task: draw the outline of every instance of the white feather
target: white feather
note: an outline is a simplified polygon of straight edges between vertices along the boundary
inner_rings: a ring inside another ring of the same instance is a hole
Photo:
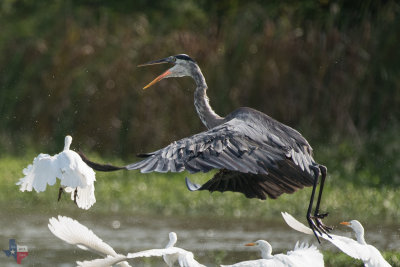
[[[176,234],[171,231],[170,235],[170,241],[166,248],[160,249],[152,249],[134,253],[129,253],[125,256],[119,255],[113,257],[109,257],[102,259],[97,259],[89,261],[77,262],[78,266],[85,267],[89,267],[96,266],[102,267],[109,266],[128,259],[132,259],[146,257],[163,257],[168,266],[173,266],[177,262],[182,267],[206,267],[198,262],[194,259],[193,253],[177,247],[172,246],[176,243]]]
[[[98,254],[102,256],[108,256],[116,257],[121,255],[117,254],[111,246],[104,242],[95,234],[89,229],[85,226],[81,224],[77,221],[65,216],[58,216],[58,219],[54,218],[50,218],[48,226],[50,230],[55,236],[68,243],[72,245],[75,245],[84,250],[89,250]],[[123,266],[131,266],[125,262],[121,262],[120,265]],[[83,266],[89,266],[88,264]],[[94,266],[99,266],[97,265],[91,265]]]
[[[94,193],[95,172],[85,163],[77,153],[69,149],[70,145],[72,141],[72,137],[66,135],[64,150],[56,155],[52,156],[45,154],[40,154],[34,158],[33,163],[27,166],[23,171],[24,177],[20,179],[17,185],[20,185],[20,189],[22,192],[35,190],[37,192],[41,192],[46,190],[47,185],[51,186],[55,184],[57,178],[60,179],[60,185],[68,188],[65,190],[71,194],[71,198],[74,199],[74,192],[77,188],[77,196],[76,200],[78,207],[85,209],[89,209],[96,201]]]
[[[387,267],[391,265],[385,260],[377,249],[371,245],[361,243],[357,241],[350,238],[336,235],[330,234],[331,238],[325,234],[322,234],[321,237],[335,245],[339,249],[346,254],[353,258],[362,260],[366,266],[371,267]],[[282,215],[287,224],[292,228],[298,231],[311,235],[314,234],[312,230],[297,220],[292,216],[286,212],[282,212]],[[363,233],[357,233],[361,235],[363,240]]]
[[[287,254],[280,254],[272,255],[272,247],[267,241],[263,240],[258,240],[253,244],[261,250],[262,259],[247,261],[236,263],[232,265],[220,265],[227,267],[229,266],[234,267],[323,267],[324,265],[323,256],[318,250],[315,246],[304,243],[300,244],[297,242],[293,251],[288,251]]]

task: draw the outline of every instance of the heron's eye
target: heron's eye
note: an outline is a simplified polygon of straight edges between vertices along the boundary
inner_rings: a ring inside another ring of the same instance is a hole
[[[174,64],[176,62],[176,58],[174,57],[171,58],[171,59]]]

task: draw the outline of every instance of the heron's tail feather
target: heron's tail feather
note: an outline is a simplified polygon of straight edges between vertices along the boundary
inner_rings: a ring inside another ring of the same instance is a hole
[[[88,166],[97,171],[108,172],[120,170],[125,169],[127,168],[124,165],[123,167],[111,165],[109,164],[102,164],[94,162],[88,159],[83,152],[79,151],[78,153],[82,159]]]

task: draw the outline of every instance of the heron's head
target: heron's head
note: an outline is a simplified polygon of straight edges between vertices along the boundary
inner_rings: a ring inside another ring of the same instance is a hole
[[[157,64],[170,63],[175,65],[160,75],[142,89],[145,89],[158,82],[165,78],[175,77],[192,76],[192,71],[197,65],[195,61],[186,54],[181,54],[172,56],[165,58],[138,65],[138,67],[153,65]]]
[[[345,225],[352,228],[356,233],[360,233],[364,232],[364,229],[360,222],[356,220],[351,220],[350,222],[344,221],[346,222],[342,222],[339,224]]]

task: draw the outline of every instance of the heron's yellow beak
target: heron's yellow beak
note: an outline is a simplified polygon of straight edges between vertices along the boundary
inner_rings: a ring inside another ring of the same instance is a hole
[[[345,221],[340,223],[340,224],[344,225],[349,226],[350,224],[350,223]]]
[[[257,244],[255,243],[249,243],[245,244],[245,246],[255,246]]]
[[[166,71],[162,74],[157,77],[151,82],[144,87],[143,89],[146,89],[154,84],[158,82],[164,78],[168,75],[172,73],[168,70]]]

